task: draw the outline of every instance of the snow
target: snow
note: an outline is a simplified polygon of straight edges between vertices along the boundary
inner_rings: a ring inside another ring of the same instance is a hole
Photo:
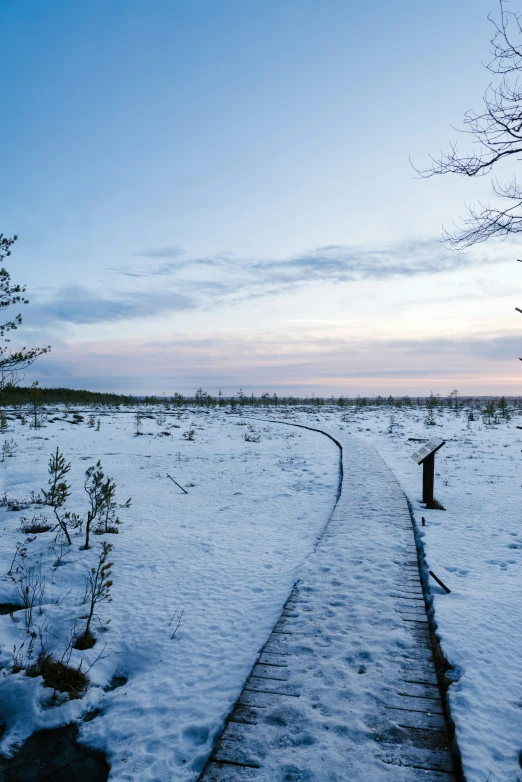
[[[113,780],[195,780],[261,648],[271,632],[298,574],[306,572],[313,549],[331,514],[337,493],[339,451],[332,441],[315,432],[210,411],[168,417],[165,424],[144,418],[144,435],[136,438],[132,413],[101,416],[101,430],[58,421],[34,431],[14,420],[4,438],[16,440],[19,451],[0,465],[0,479],[9,496],[20,499],[47,485],[47,460],[57,444],[72,464],[70,509],[84,512],[83,472],[100,457],[105,473],[115,479],[120,501],[132,496],[132,508],[120,512],[120,534],[103,536],[113,544],[113,602],[99,607],[106,628],[91,651],[73,652],[72,662],[90,665],[106,643],[104,655],[89,671],[90,686],[83,698],[52,706],[40,680],[10,673],[13,646],[25,638],[23,611],[0,617],[0,709],[7,726],[0,752],[8,752],[35,729],[63,724],[99,707],[101,715],[81,725],[81,739],[107,752]],[[522,619],[521,578],[522,537],[518,472],[520,440],[515,421],[487,427],[483,420],[468,421],[464,411],[436,411],[436,426],[427,426],[423,409],[357,408],[301,412],[274,409],[263,415],[328,430],[335,436],[353,435],[376,448],[393,472],[410,501],[427,566],[452,589],[449,596],[430,578],[430,598],[441,646],[455,673],[448,695],[467,782],[514,782],[521,777],[519,754],[522,749],[522,682],[519,669]],[[81,627],[84,574],[97,556],[101,540],[95,535],[91,551],[79,551],[80,539],[75,536],[69,564],[53,570],[54,555],[49,552],[50,532],[27,544],[32,564],[40,560],[47,579],[46,603],[34,620],[58,637],[53,641],[59,654],[75,621]],[[410,455],[434,435],[447,440],[436,456],[435,496],[447,510],[426,510],[420,500],[422,471]],[[38,505],[16,513],[0,507],[0,573],[7,574],[17,542],[25,540],[18,520],[42,513]],[[0,580],[0,602],[15,602],[14,583],[4,575]],[[109,692],[104,690],[114,675],[127,676],[127,684]],[[188,443],[181,434],[193,427],[196,441]],[[251,425],[260,443],[244,441]],[[166,476],[167,472],[187,490],[187,496]],[[170,638],[182,611],[182,626]],[[390,633],[388,651],[397,640]],[[368,557],[374,544],[368,536]]]
[[[261,442],[245,442],[246,422],[220,414],[188,414],[168,420],[170,436],[160,436],[166,426],[144,418],[144,436],[135,437],[133,415],[103,416],[100,430],[57,421],[35,431],[12,421],[9,436],[18,442],[18,454],[1,465],[2,484],[10,497],[23,498],[47,484],[47,460],[57,444],[71,463],[70,482],[75,488],[68,505],[75,510],[84,510],[83,471],[99,458],[107,475],[115,480],[120,501],[132,496],[132,508],[121,511],[120,534],[102,536],[114,544],[112,602],[99,608],[107,628],[91,651],[73,651],[72,663],[90,665],[106,642],[104,657],[91,668],[89,692],[82,699],[51,707],[48,703],[50,691],[20,673],[0,679],[1,714],[9,727],[0,745],[4,753],[38,728],[58,725],[98,707],[103,714],[82,725],[81,739],[107,752],[113,780],[193,780],[205,761],[215,735],[239,693],[258,652],[277,619],[295,579],[297,567],[316,542],[331,514],[338,486],[339,453],[335,444],[317,433],[269,424],[255,426]],[[82,627],[84,574],[98,554],[100,537],[94,536],[91,551],[79,551],[81,539],[75,536],[68,564],[52,570],[55,556],[48,551],[53,535],[48,531],[27,545],[32,563],[40,562],[48,580],[43,615],[35,615],[38,626],[46,622],[46,637],[59,636],[52,642],[60,656],[74,622]],[[20,533],[19,517],[38,515],[39,507],[16,512],[1,508],[1,573],[7,573]],[[25,638],[23,611],[0,617],[0,661],[7,673],[12,661],[12,649]],[[0,602],[16,602],[13,581],[5,577],[0,582]],[[114,674],[128,678],[127,684],[109,692],[103,692]],[[184,441],[182,432],[195,429],[195,442]],[[187,490],[186,496],[166,475],[166,471]],[[183,610],[182,624],[172,638],[177,618]],[[60,605],[52,604],[60,594]]]

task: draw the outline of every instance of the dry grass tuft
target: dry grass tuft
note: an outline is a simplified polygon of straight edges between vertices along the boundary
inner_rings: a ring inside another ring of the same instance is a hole
[[[38,657],[34,665],[27,669],[27,675],[33,677],[42,675],[45,686],[51,688],[56,691],[67,693],[72,697],[79,697],[87,688],[89,679],[79,668],[74,668],[67,665],[63,662],[56,660],[48,653],[42,653]]]

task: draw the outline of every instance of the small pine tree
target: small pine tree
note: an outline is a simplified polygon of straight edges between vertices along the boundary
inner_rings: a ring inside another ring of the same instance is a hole
[[[484,423],[487,425],[498,422],[497,415],[497,408],[495,400],[487,400],[483,413],[484,417]]]
[[[101,602],[112,602],[110,591],[113,585],[111,569],[114,563],[108,560],[109,555],[113,548],[112,544],[102,541],[102,550],[99,556],[96,566],[92,568],[86,577],[84,601],[88,606],[89,611],[86,626],[82,634],[76,639],[75,648],[80,649],[85,649],[90,648],[95,644],[95,639],[91,632],[91,624],[94,617],[96,608]]]
[[[65,512],[65,504],[67,499],[70,495],[70,485],[66,482],[65,477],[69,472],[71,468],[70,463],[66,463],[64,456],[59,451],[58,446],[55,454],[50,457],[48,468],[49,476],[49,491],[42,489],[42,493],[45,504],[51,507],[59,526],[63,532],[69,545],[71,545],[71,540],[67,522],[71,516]]]
[[[502,418],[506,420],[511,420],[511,411],[509,406],[504,396],[502,396],[498,403],[498,410]]]
[[[39,406],[42,404],[41,398],[42,394],[42,390],[39,386],[39,381],[33,382],[29,391],[29,397],[31,402],[32,408],[32,414],[33,418],[31,426],[35,429],[41,427],[41,420],[38,411]]]
[[[436,425],[436,421],[434,408],[429,406],[427,414],[424,420],[425,425],[429,426],[433,426]]]

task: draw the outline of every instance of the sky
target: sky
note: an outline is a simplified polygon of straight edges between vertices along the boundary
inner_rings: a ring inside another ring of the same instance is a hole
[[[455,137],[465,109],[481,108],[492,27],[486,16],[496,9],[496,0],[393,0],[110,0],[4,0],[0,5],[0,82],[4,109],[0,132],[0,233],[20,236],[7,265],[15,281],[26,283],[29,301],[15,344],[53,346],[25,375],[46,385],[143,394],[246,391],[328,395],[447,393],[456,388],[463,394],[519,394],[520,382],[518,306],[522,306],[522,267],[514,261],[521,253],[515,242],[487,242],[462,255],[442,244],[442,228],[457,223],[467,203],[491,199],[490,179],[419,178],[412,165],[422,167]]]

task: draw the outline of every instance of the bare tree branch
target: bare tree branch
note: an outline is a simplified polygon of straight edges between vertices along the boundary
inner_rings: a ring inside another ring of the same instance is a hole
[[[470,177],[489,175],[493,168],[502,161],[522,158],[522,14],[507,10],[506,0],[499,0],[500,16],[498,22],[491,16],[487,16],[495,28],[491,44],[492,59],[485,67],[496,76],[496,81],[489,84],[483,96],[483,108],[482,112],[468,111],[464,114],[463,127],[456,130],[472,138],[470,151],[462,153],[456,143],[450,143],[449,150],[437,156],[430,156],[431,164],[425,169],[414,168],[422,178],[449,173]],[[469,206],[460,226],[455,227],[455,231],[445,231],[445,240],[456,249],[465,249],[494,237],[504,237],[522,232],[522,190],[514,175],[507,184],[500,184],[496,179],[492,181],[493,194],[499,199],[506,199],[510,204],[505,208],[495,205],[479,203],[475,206]]]

